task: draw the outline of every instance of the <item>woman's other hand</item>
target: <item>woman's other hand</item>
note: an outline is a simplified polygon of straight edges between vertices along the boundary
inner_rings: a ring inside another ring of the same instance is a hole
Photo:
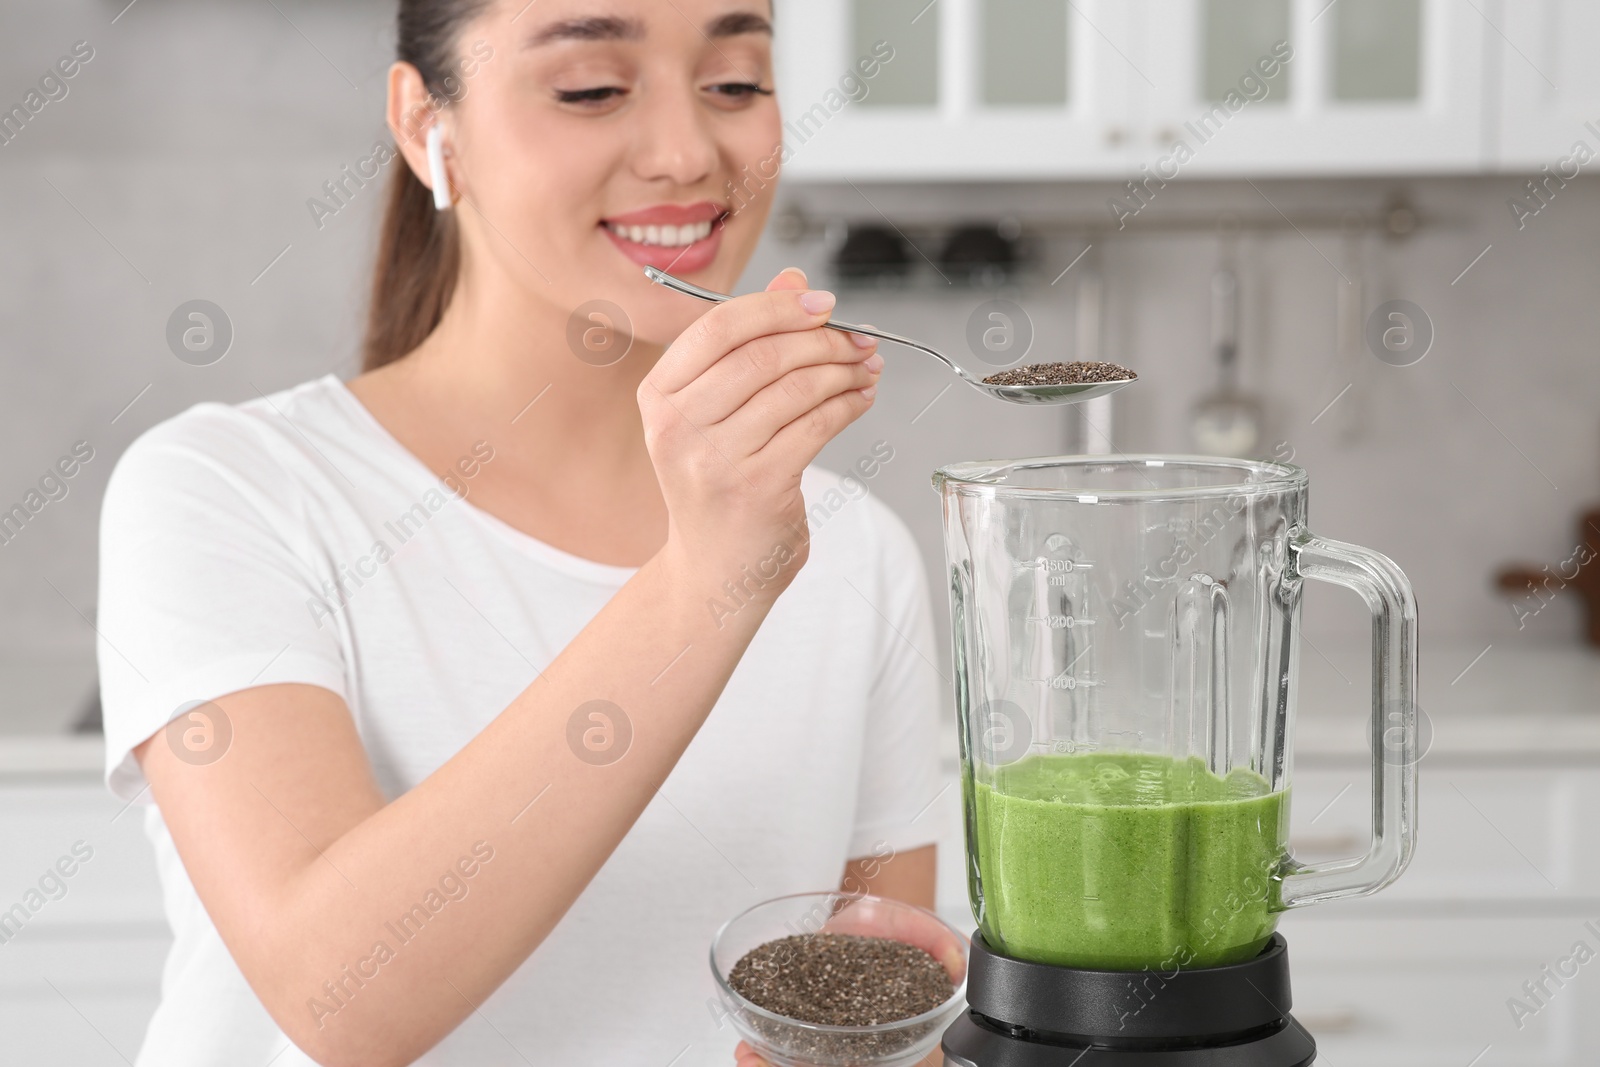
[[[920,909],[873,906],[873,898],[869,897],[854,902],[827,921],[820,932],[888,938],[901,941],[923,949],[943,965],[950,976],[952,985],[959,985],[966,976],[966,959],[963,941],[932,914]],[[745,1042],[741,1041],[735,1051],[735,1067],[774,1067]],[[938,1067],[943,1063],[942,1052],[935,1047],[918,1067]]]
[[[735,1049],[735,1067],[775,1067],[770,1062],[761,1057],[745,1042],[741,1041]],[[943,1067],[945,1062],[942,1055],[942,1050],[937,1048],[931,1051],[916,1067]]]
[[[964,980],[966,972],[965,942],[944,923],[925,910],[896,906],[892,907],[874,906],[872,898],[868,897],[850,905],[827,921],[822,932],[884,938],[900,941],[921,948],[941,964],[949,975],[953,986],[957,986]]]

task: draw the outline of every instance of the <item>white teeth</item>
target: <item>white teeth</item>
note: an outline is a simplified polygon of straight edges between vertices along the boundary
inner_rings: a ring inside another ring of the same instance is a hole
[[[635,243],[664,247],[683,247],[708,238],[712,231],[714,222],[704,221],[680,226],[667,225],[659,226],[621,226],[609,223],[605,224],[612,232]]]

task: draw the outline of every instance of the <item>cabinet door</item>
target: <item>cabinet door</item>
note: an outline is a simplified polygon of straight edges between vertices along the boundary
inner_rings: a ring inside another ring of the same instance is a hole
[[[1136,61],[1147,77],[1135,83],[1139,158],[1161,177],[1183,174],[1301,175],[1471,171],[1485,162],[1486,34],[1492,31],[1472,4],[1438,0],[1143,0],[1134,5],[1142,47]],[[1273,49],[1280,39],[1292,47],[1292,57],[1276,72]]]
[[[1600,5],[1591,0],[1515,0],[1503,6],[1497,18],[1500,45],[1503,91],[1496,160],[1503,168],[1528,170],[1530,178],[1546,164],[1572,177],[1572,166],[1561,167],[1579,141],[1585,143],[1591,156],[1600,154],[1600,68],[1594,61],[1593,50],[1600,38]]]
[[[0,914],[0,1035],[0,1063],[63,1063],[89,1067],[126,1065],[134,1058],[159,999],[161,968],[171,942],[151,848],[142,830],[145,807],[126,807],[92,777],[0,782]]]
[[[813,0],[776,6],[778,82],[785,121],[786,171],[797,178],[918,180],[1092,176],[1123,173],[1128,163],[1126,116],[1133,43],[1124,4],[1114,0]]]
[[[1408,870],[1373,900],[1376,907],[1398,902],[1510,904],[1531,909],[1588,906],[1600,897],[1600,863],[1583,828],[1600,801],[1600,771],[1584,768],[1547,769],[1457,767],[1425,760],[1420,777],[1416,850]],[[1369,769],[1354,766],[1346,772],[1323,768],[1297,771],[1292,781],[1291,848],[1301,862],[1325,862],[1364,854],[1370,840]]]
[[[1279,927],[1288,940],[1291,959],[1293,1014],[1319,1043],[1318,1063],[1372,1067],[1584,1067],[1593,1064],[1600,1037],[1600,986],[1587,974],[1600,943],[1578,912],[1568,917],[1506,914],[1459,917],[1364,918],[1361,902],[1311,908],[1286,916]],[[1543,992],[1529,992],[1542,981]]]

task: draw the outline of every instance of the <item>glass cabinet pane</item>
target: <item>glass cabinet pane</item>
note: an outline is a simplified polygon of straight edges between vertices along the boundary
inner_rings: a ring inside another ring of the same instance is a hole
[[[871,92],[858,106],[937,106],[939,96],[939,37],[940,11],[936,0],[853,0],[853,43],[852,60],[885,54],[879,42],[885,42],[893,51],[871,84]],[[815,0],[789,0],[801,4]]]
[[[1340,0],[1331,13],[1333,22],[1331,58],[1333,97],[1339,100],[1416,100],[1419,95],[1421,56],[1421,0]]]
[[[983,0],[980,6],[982,45],[982,100],[987,105],[1062,105],[1068,101],[1069,67],[1069,38],[1067,0]]]
[[[1221,101],[1230,92],[1238,92],[1241,80],[1248,76],[1266,83],[1268,91],[1265,102],[1283,102],[1288,98],[1289,84],[1285,68],[1280,66],[1272,78],[1262,79],[1256,65],[1261,59],[1271,57],[1275,45],[1281,41],[1290,41],[1290,0],[1203,0],[1203,56],[1201,66],[1201,97],[1209,101]]]

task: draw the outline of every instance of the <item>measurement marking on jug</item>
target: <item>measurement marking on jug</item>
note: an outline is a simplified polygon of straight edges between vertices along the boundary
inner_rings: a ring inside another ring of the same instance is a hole
[[[1035,622],[1041,622],[1051,629],[1058,630],[1070,630],[1078,627],[1091,626],[1095,625],[1095,620],[1067,615],[1048,614],[1041,616],[1029,616],[1026,621]]]
[[[1020,565],[1024,567],[1034,567],[1053,574],[1064,574],[1092,569],[1094,565],[1091,561],[1064,559],[1040,556],[1029,562]]]
[[[1047,680],[1041,680],[1050,688],[1058,690],[1074,690],[1082,688],[1093,688],[1101,685],[1098,681],[1086,678],[1081,678],[1069,673],[1063,673]]]

